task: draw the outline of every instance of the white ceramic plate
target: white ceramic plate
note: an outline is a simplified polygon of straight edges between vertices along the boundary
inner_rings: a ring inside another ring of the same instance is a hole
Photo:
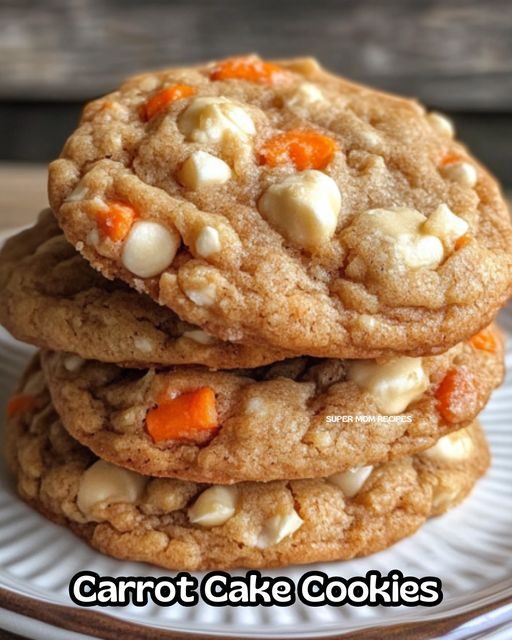
[[[490,440],[494,458],[492,469],[465,503],[443,517],[430,521],[416,535],[377,555],[344,563],[329,563],[314,566],[330,575],[352,576],[363,575],[372,568],[385,573],[399,568],[404,574],[418,576],[435,575],[443,580],[444,601],[434,609],[330,607],[312,608],[298,603],[288,608],[216,608],[202,604],[192,608],[147,606],[143,608],[103,609],[101,614],[149,628],[176,632],[203,633],[237,637],[300,638],[353,634],[369,628],[384,630],[387,625],[411,623],[413,628],[426,619],[434,630],[436,621],[473,611],[472,622],[453,622],[444,638],[511,638],[512,600],[512,431],[509,424],[512,411],[512,378],[510,374],[503,387],[496,392],[481,418]],[[42,612],[51,611],[54,604],[74,608],[67,594],[69,579],[78,571],[85,568],[110,576],[143,575],[160,576],[166,573],[147,565],[117,561],[97,553],[66,530],[50,523],[16,498],[12,481],[2,466],[0,472],[0,586],[7,589],[17,603],[25,600],[32,604],[21,611],[49,621]],[[71,623],[71,611],[65,609],[51,618],[53,626],[44,625],[20,614],[20,609],[0,599],[0,625],[32,638],[70,639],[84,636],[57,629],[62,626],[77,630]],[[32,349],[15,341],[2,330],[0,334],[0,403],[3,407]],[[297,580],[305,568],[293,567],[281,570],[265,571],[265,575],[285,575]],[[501,313],[500,324],[512,335],[512,309]],[[433,637],[405,631],[401,637]],[[507,354],[507,366],[512,367],[512,345]],[[34,613],[34,603],[40,606],[39,613]],[[481,608],[492,610],[482,616]],[[18,609],[18,614],[6,610],[12,608]]]

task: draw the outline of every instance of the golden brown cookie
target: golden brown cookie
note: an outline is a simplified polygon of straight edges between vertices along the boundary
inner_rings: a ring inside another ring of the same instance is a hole
[[[120,278],[175,311],[182,318],[227,341],[270,345],[302,355],[359,358],[401,354],[422,355],[443,351],[487,326],[510,293],[512,278],[512,230],[506,205],[494,178],[454,139],[451,124],[439,114],[429,114],[416,102],[359,86],[325,72],[313,59],[299,59],[273,64],[251,57],[147,74],[130,79],[117,91],[86,106],[80,125],[68,140],[59,158],[50,165],[49,193],[52,206],[69,240],[103,275]]]
[[[68,435],[53,409],[45,391],[36,396],[30,407],[11,404],[11,416],[7,426],[6,454],[17,479],[18,492],[24,500],[48,518],[69,528],[100,551],[121,559],[143,561],[171,569],[200,570],[239,567],[268,567],[352,558],[376,552],[415,532],[429,517],[440,513],[462,501],[489,465],[489,452],[482,432],[476,423],[469,428],[444,437],[435,447],[419,455],[389,462],[371,471],[361,469],[324,479],[241,484],[228,486],[210,486],[176,480],[147,478],[98,459]],[[28,386],[31,393],[40,382],[38,367],[26,373],[19,393]]]
[[[109,281],[92,268],[65,239],[50,209],[41,213],[39,221],[32,227],[7,240],[0,253],[0,322],[18,339],[43,348],[70,352],[85,358],[142,368],[181,364],[202,364],[214,368],[253,367],[283,359],[286,355],[271,348],[243,346],[220,341],[194,326],[180,320],[172,311],[153,302],[149,296],[137,293],[119,281]]]
[[[494,328],[477,335],[471,343],[461,343],[443,355],[420,358],[401,357],[387,362],[326,360],[299,358],[254,370],[214,371],[197,367],[178,367],[158,372],[129,370],[94,362],[79,361],[62,353],[42,353],[43,366],[56,409],[71,435],[106,460],[147,475],[174,477],[201,482],[228,484],[241,481],[262,481],[326,476],[352,467],[376,464],[426,449],[447,433],[466,426],[475,419],[503,377],[502,342]]]

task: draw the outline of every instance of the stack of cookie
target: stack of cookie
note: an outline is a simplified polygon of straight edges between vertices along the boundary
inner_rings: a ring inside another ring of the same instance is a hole
[[[503,377],[503,340],[491,322],[509,295],[512,281],[512,230],[507,209],[496,182],[454,138],[451,123],[414,102],[377,92],[332,76],[308,58],[271,64],[252,55],[197,67],[168,70],[133,78],[114,93],[87,105],[80,124],[49,171],[50,210],[43,211],[36,225],[7,242],[0,256],[0,320],[15,337],[40,347],[9,404],[7,450],[21,497],[51,519],[64,524],[104,553],[176,569],[263,567],[354,557],[375,552],[414,532],[430,516],[441,513],[464,498],[488,466],[489,452],[476,418]]]

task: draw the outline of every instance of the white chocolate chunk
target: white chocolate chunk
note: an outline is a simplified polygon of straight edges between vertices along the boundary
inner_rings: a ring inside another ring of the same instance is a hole
[[[154,342],[150,339],[146,337],[142,336],[134,336],[134,344],[135,348],[144,353],[148,354],[152,352],[154,348]]]
[[[349,366],[348,376],[357,386],[371,394],[375,400],[379,411],[387,415],[394,415],[403,412],[412,402],[420,397],[425,392],[429,385],[429,380],[423,368],[421,358],[400,357],[381,364],[374,361],[352,361]]]
[[[427,118],[432,128],[442,135],[453,138],[455,134],[455,130],[454,126],[452,122],[449,118],[442,114],[437,112],[432,112],[427,115]]]
[[[45,389],[47,385],[45,379],[43,372],[39,370],[30,375],[25,384],[22,391],[27,395],[36,396],[42,393]]]
[[[178,127],[182,134],[189,140],[201,143],[220,143],[228,136],[232,135],[239,138],[246,138],[256,133],[254,122],[248,112],[244,109],[242,104],[224,97],[204,96],[193,99],[178,119]]]
[[[425,233],[438,237],[444,245],[445,249],[449,251],[453,250],[456,240],[465,235],[469,228],[469,226],[467,222],[452,212],[446,204],[441,204],[430,216],[424,223],[422,227]]]
[[[74,354],[70,354],[64,358],[63,363],[65,369],[70,372],[75,372],[79,370],[85,363],[84,359]]]
[[[304,82],[298,86],[291,96],[287,99],[286,103],[290,108],[299,107],[306,107],[315,103],[321,102],[324,98],[322,91],[314,84],[308,82]]]
[[[88,189],[86,186],[79,182],[75,188],[68,196],[65,200],[65,202],[76,202],[84,200],[88,194]]]
[[[289,511],[279,514],[274,515],[265,522],[257,539],[255,546],[261,549],[264,549],[277,544],[287,537],[292,535],[305,523],[295,510],[292,507]]]
[[[432,504],[432,508],[437,513],[444,511],[458,502],[461,496],[461,487],[450,487],[445,485],[441,479],[433,489]]]
[[[199,306],[211,306],[216,300],[216,289],[213,283],[209,283],[201,286],[188,287],[184,287],[184,293],[193,303]]]
[[[197,254],[202,257],[206,258],[213,254],[218,253],[222,247],[219,232],[214,227],[206,226],[201,229],[195,241],[195,249]]]
[[[136,276],[143,278],[153,277],[161,273],[170,266],[180,245],[181,240],[177,231],[170,230],[159,223],[150,221],[137,221],[132,227],[125,241],[121,258],[123,266]]]
[[[442,261],[444,257],[444,250],[442,242],[435,236],[424,232],[423,225],[428,218],[416,210],[405,207],[395,207],[388,209],[375,209],[367,211],[359,215],[366,217],[369,228],[384,240],[390,244],[397,260],[411,269],[426,268],[436,268]]]
[[[340,488],[346,497],[352,498],[359,492],[372,472],[374,466],[364,466],[351,469],[344,472],[332,475],[328,478],[329,482]]]
[[[204,345],[209,345],[213,344],[217,342],[216,338],[208,334],[205,331],[198,329],[194,330],[191,330],[183,332],[183,337],[187,338],[197,343]]]
[[[127,503],[133,504],[142,496],[147,479],[141,475],[114,465],[102,460],[98,460],[82,474],[80,481],[77,497],[77,506],[86,517],[91,515],[92,509],[101,504]]]
[[[279,182],[268,187],[258,202],[259,211],[271,226],[288,240],[302,247],[313,248],[323,244],[331,239],[336,229],[341,203],[341,195],[337,185],[332,178],[317,170],[307,170],[290,176]]]
[[[245,414],[250,415],[262,417],[268,414],[268,406],[266,402],[262,398],[257,396],[252,396],[248,401],[245,408]]]
[[[188,188],[196,190],[206,187],[224,184],[231,178],[232,173],[228,164],[219,158],[204,151],[198,150],[193,153],[183,164],[179,172],[179,179],[182,184]]]
[[[87,234],[86,239],[86,244],[89,246],[96,247],[99,245],[100,241],[100,237],[99,232],[97,228],[94,228]]]
[[[441,167],[440,172],[444,177],[463,186],[472,187],[476,185],[478,178],[477,171],[473,165],[465,161],[457,161]]]
[[[474,446],[473,440],[466,429],[462,429],[445,436],[439,439],[435,445],[424,452],[423,454],[435,460],[452,462],[465,460],[470,456]]]
[[[202,492],[188,511],[189,520],[194,524],[198,524],[203,527],[207,528],[221,525],[228,521],[235,513],[238,493],[236,487],[216,485],[209,488]]]

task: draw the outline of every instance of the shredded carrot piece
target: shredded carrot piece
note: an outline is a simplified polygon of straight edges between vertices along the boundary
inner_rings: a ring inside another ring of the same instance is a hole
[[[464,367],[456,367],[449,369],[436,391],[435,396],[438,401],[438,409],[441,416],[448,424],[455,424],[461,421],[464,417],[469,403],[468,398],[472,397],[476,392],[473,379],[470,373]]]
[[[230,58],[219,63],[210,74],[210,80],[240,79],[254,82],[269,83],[273,82],[276,78],[284,72],[283,68],[273,63],[263,61],[253,56],[243,57]]]
[[[9,418],[19,414],[30,410],[34,406],[36,398],[33,395],[20,393],[12,396],[9,400],[7,406],[7,414]]]
[[[335,140],[318,132],[307,130],[291,130],[275,136],[266,141],[260,153],[260,163],[274,167],[291,161],[298,170],[313,169],[324,169],[332,159],[337,147]]]
[[[442,159],[440,165],[441,166],[443,167],[461,161],[461,156],[458,154],[451,152],[445,155]]]
[[[203,387],[196,390],[184,393],[173,399],[160,396],[157,407],[149,411],[146,418],[147,429],[154,442],[182,439],[196,441],[204,436],[204,432],[210,432],[219,426],[216,408],[215,393],[211,387]]]
[[[488,328],[481,331],[473,336],[469,341],[472,346],[476,349],[486,351],[491,353],[495,353],[497,349],[497,342],[494,333]]]
[[[188,85],[180,84],[176,84],[165,88],[154,95],[148,100],[144,106],[143,113],[145,119],[149,120],[162,111],[171,103],[179,99],[191,96],[197,93],[197,89]]]
[[[465,234],[456,240],[454,245],[454,249],[457,250],[461,249],[468,245],[470,243],[471,237],[469,234]]]
[[[107,201],[107,208],[95,210],[95,216],[98,227],[101,233],[115,242],[124,240],[134,222],[138,215],[135,209],[129,205],[118,201]]]

